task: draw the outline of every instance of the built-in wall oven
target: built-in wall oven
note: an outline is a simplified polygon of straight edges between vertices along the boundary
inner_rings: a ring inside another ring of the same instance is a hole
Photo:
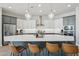
[[[65,25],[64,28],[64,33],[63,31],[64,35],[68,35],[73,36],[74,34],[74,25]]]

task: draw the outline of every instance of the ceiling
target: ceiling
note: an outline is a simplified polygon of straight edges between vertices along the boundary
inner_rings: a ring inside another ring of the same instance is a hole
[[[24,3],[0,3],[0,7],[4,8],[3,9],[3,13],[8,13],[15,14],[15,15],[24,17],[25,13],[26,13],[26,9],[29,9],[29,13],[32,15],[48,15],[51,11],[52,10],[50,9],[55,10],[57,11],[53,12],[56,16],[57,15],[69,12],[74,11],[75,11],[75,8],[79,6],[79,3],[28,3],[30,4]],[[70,6],[72,7],[67,7],[68,4],[72,5]],[[41,4],[41,7],[38,7],[38,4]],[[9,8],[10,5],[12,8]],[[42,12],[39,11],[42,10]]]

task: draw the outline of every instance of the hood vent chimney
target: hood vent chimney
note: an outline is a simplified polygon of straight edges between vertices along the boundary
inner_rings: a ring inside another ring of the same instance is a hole
[[[43,22],[42,21],[42,16],[39,16],[37,22],[37,26],[44,26]]]

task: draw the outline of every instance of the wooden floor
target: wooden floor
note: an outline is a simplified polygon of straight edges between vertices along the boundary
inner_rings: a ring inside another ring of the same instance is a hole
[[[9,46],[3,46],[1,47],[0,45],[0,56],[10,56],[10,51],[8,47]]]

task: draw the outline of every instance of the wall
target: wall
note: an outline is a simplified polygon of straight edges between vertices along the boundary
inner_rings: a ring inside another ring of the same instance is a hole
[[[63,18],[56,18],[58,19],[54,19],[54,32],[55,32],[58,33],[56,32],[60,33],[63,28]]]
[[[76,10],[76,45],[78,45],[79,47],[79,7],[77,7]]]
[[[0,46],[2,46],[2,8],[0,8]]]

